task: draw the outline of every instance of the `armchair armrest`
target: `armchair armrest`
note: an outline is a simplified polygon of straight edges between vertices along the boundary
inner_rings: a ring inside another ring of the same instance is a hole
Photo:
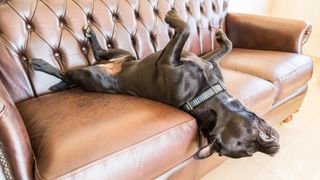
[[[15,106],[5,88],[2,82],[0,80],[0,170],[3,173],[0,173],[0,179],[33,179],[33,156],[29,138],[26,129],[18,111]]]
[[[270,50],[290,52],[302,54],[302,47],[307,41],[311,33],[312,27],[310,24],[304,21],[261,16],[244,14],[233,13],[229,13],[226,18],[226,23],[227,35],[232,42],[234,47],[250,49],[263,50]]]

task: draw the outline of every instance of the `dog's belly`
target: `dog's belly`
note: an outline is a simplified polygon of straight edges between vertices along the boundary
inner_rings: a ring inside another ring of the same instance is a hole
[[[207,64],[203,62],[196,63],[193,61],[194,55],[190,53],[183,53],[180,65],[175,66],[167,64],[157,64],[160,57],[161,52],[157,52],[147,57],[143,60],[128,62],[123,65],[123,69],[118,75],[119,84],[123,93],[134,95],[151,99],[167,104],[179,107],[183,101],[183,104],[187,97],[194,97],[198,90],[207,84],[205,83],[199,83],[204,81],[201,68]]]

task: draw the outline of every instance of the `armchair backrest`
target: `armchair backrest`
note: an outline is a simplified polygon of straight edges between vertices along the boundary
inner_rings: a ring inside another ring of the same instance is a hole
[[[173,32],[164,21],[165,13],[171,9],[175,9],[188,23],[191,29],[191,34],[185,48],[199,55],[215,49],[215,33],[219,25],[223,21],[227,7],[227,0],[103,0],[0,0],[0,79],[5,85],[11,97],[15,103],[46,93],[50,93],[49,87],[59,82],[58,79],[40,72],[32,72],[28,66],[28,59],[33,58],[41,58],[53,65],[63,70],[94,64],[94,59],[83,33],[83,27],[90,24],[97,34],[100,42],[104,48],[121,48],[130,52],[138,58],[142,58],[153,52],[161,50],[168,42]]]

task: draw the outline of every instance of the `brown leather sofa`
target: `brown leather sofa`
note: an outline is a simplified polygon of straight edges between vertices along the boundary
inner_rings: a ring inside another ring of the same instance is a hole
[[[89,23],[93,26],[104,48],[118,47],[128,50],[138,58],[142,58],[164,47],[173,33],[163,20],[167,11],[174,8],[190,25],[191,35],[185,48],[199,55],[213,50],[217,46],[214,35],[220,23],[224,21],[224,27],[228,36],[234,44],[234,49],[222,62],[223,72],[228,90],[254,111],[271,123],[278,123],[293,114],[301,105],[307,90],[307,83],[312,75],[312,62],[309,56],[302,55],[302,47],[310,34],[311,26],[306,22],[239,14],[227,13],[227,1],[219,0],[153,0],[0,0],[0,168],[0,179],[150,179],[154,178],[165,179],[198,179],[217,166],[226,159],[215,155],[202,161],[194,160],[191,155],[198,150],[198,133],[195,119],[182,111],[153,101],[126,95],[91,93],[76,89],[55,93],[50,92],[48,88],[57,83],[58,79],[40,72],[33,72],[28,66],[29,59],[33,57],[41,58],[63,70],[92,64],[94,60],[82,31],[83,27]]]

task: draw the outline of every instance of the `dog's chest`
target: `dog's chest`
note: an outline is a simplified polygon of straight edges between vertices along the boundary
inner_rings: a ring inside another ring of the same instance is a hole
[[[95,66],[99,69],[99,70],[104,72],[105,73],[109,75],[114,76],[121,72],[122,70],[122,68],[124,61],[114,61],[109,63],[103,64],[99,64]]]

